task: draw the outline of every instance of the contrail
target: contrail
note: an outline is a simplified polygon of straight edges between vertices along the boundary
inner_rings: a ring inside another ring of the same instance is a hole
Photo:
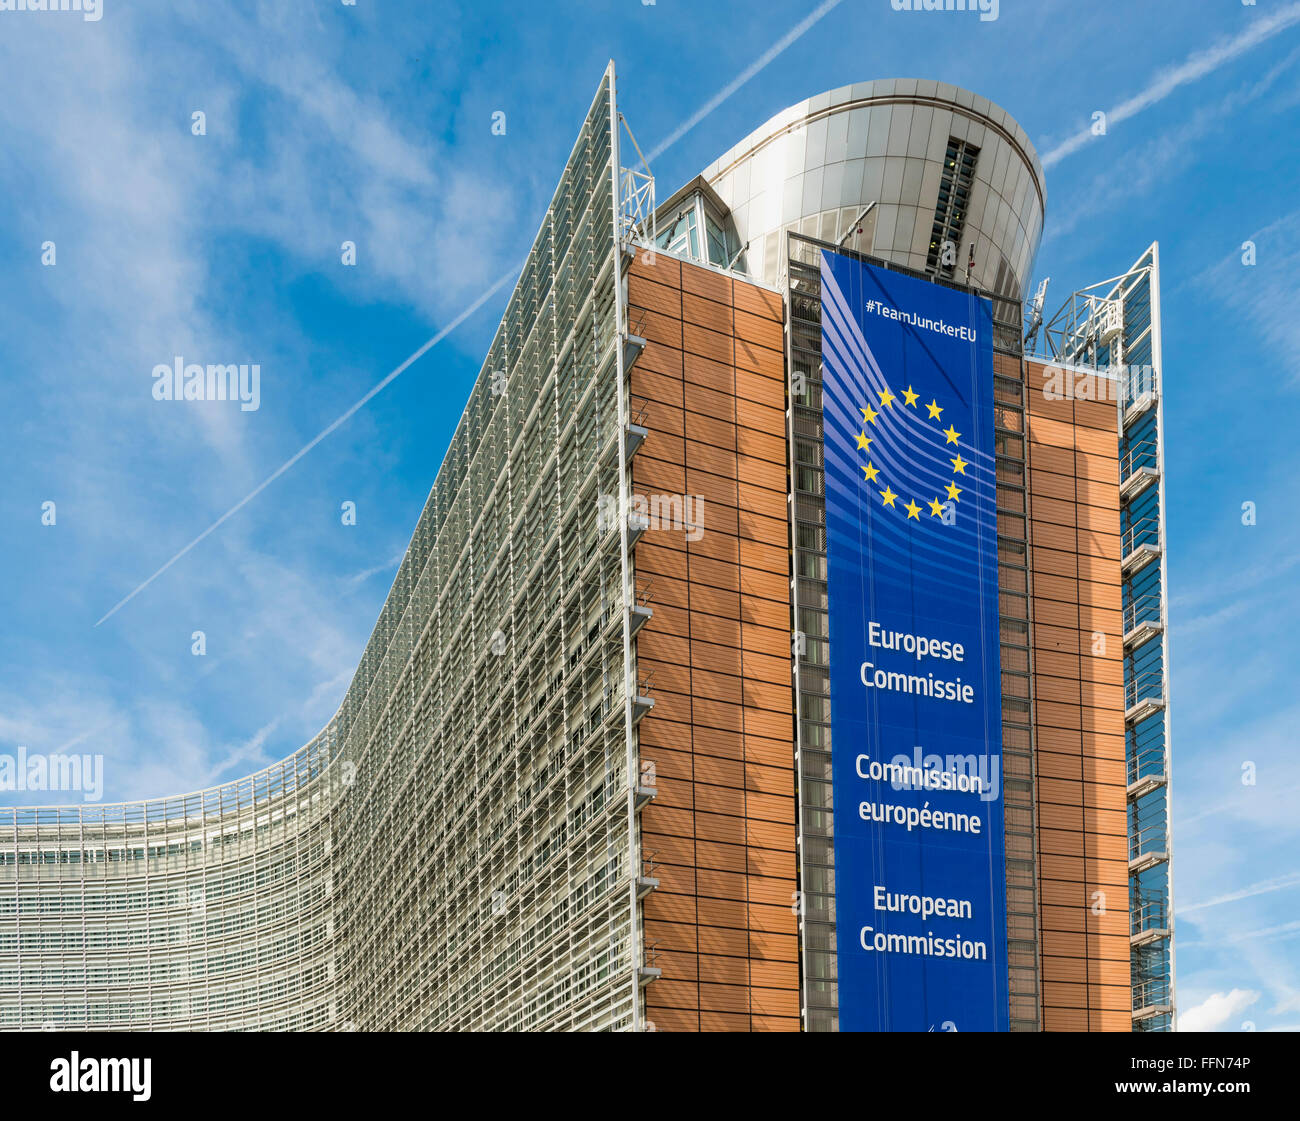
[[[797,24],[771,47],[761,55],[734,79],[655,147],[646,155],[646,161],[650,162],[669,148],[778,56],[839,4],[842,0],[826,0],[820,6]]]
[[[1300,885],[1300,872],[1294,872],[1269,880],[1255,883],[1231,893],[1188,906],[1177,907],[1176,915],[1180,916],[1219,905],[1286,889]]]
[[[363,407],[375,396],[471,315],[523,268],[522,260],[430,339],[414,352],[344,413],[286,461],[260,484],[174,555],[155,572],[120,600],[94,624],[101,625],[252,500]],[[749,66],[734,80],[680,126],[653,150],[647,160],[661,154],[719,106],[746,82],[767,65],[842,1],[825,0],[820,6],[796,25]]]
[[[1124,121],[1163,100],[1176,90],[1211,73],[1282,31],[1300,21],[1300,3],[1292,3],[1269,16],[1259,19],[1238,35],[1190,56],[1181,64],[1158,73],[1153,81],[1142,91],[1110,110],[1106,115],[1108,125]],[[1090,129],[1085,129],[1058,145],[1041,158],[1044,168],[1050,167],[1078,150],[1095,138]]]
[[[119,601],[95,623],[96,628],[113,615],[294,465],[316,446],[341,426],[403,372],[461,324],[519,272],[523,261],[500,278],[471,304],[395,368],[348,409],[287,460],[262,482],[174,555],[156,571]]]

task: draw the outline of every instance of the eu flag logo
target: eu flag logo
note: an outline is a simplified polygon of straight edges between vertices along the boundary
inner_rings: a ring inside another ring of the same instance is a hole
[[[928,516],[942,518],[948,503],[958,504],[963,488],[957,485],[957,476],[964,476],[969,463],[961,455],[959,440],[962,434],[950,423],[946,428],[941,427],[943,409],[934,398],[926,405],[921,442],[944,452],[943,456],[951,466],[952,481],[943,490],[944,497],[908,494],[906,503],[899,507],[898,501],[903,495],[894,491],[890,482],[872,461],[871,445],[877,439],[878,423],[887,410],[912,408],[920,417],[919,396],[910,384],[901,394],[901,399],[887,387],[882,390],[874,403],[870,402],[859,408],[862,418],[862,426],[857,438],[857,448],[864,462],[860,465],[865,477],[863,481],[879,495],[882,505],[906,514],[906,518],[920,521],[922,510],[928,507]],[[906,491],[910,488],[906,482],[900,482]]]

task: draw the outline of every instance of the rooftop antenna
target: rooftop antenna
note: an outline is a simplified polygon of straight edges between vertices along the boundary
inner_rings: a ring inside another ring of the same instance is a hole
[[[1024,337],[1025,349],[1031,349],[1043,322],[1043,313],[1050,277],[1045,277],[1041,282],[1034,297],[1030,303],[1027,328]]]
[[[620,168],[620,220],[623,227],[619,232],[621,238],[629,238],[638,232],[653,247],[657,240],[657,219],[655,199],[655,178],[648,162],[623,114],[619,112],[617,117],[641,162],[640,168]]]
[[[879,200],[874,200],[864,208],[850,225],[846,233],[842,236],[837,244],[837,247],[844,247],[846,241],[855,234],[861,235],[863,231],[861,224],[866,217],[877,204]]]
[[[738,260],[746,251],[751,243],[751,241],[747,241],[737,251],[735,255],[731,258],[726,267],[727,271],[733,270]]]

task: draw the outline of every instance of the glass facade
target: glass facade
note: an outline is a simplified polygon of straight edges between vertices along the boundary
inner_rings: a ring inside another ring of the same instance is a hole
[[[4,810],[0,828],[0,1030],[68,1030],[77,1028],[129,1030],[180,1028],[307,1030],[331,1025],[337,984],[337,897],[334,887],[339,768],[330,766],[338,751],[338,718],[314,740],[288,759],[250,777],[199,793],[153,801],[106,806]]]
[[[325,732],[291,758],[257,775],[193,795],[108,807],[5,810],[0,829],[0,1027],[347,1029],[620,1028],[634,1026],[638,975],[633,713],[627,615],[631,579],[626,522],[600,516],[599,496],[626,496],[623,363],[612,64],[583,126],[346,698]]]
[[[1125,663],[1126,755],[1129,789],[1129,847],[1134,1031],[1171,1031],[1174,1026],[1173,909],[1170,861],[1172,847],[1169,812],[1170,752],[1168,699],[1167,570],[1165,551],[1162,361],[1160,341],[1158,248],[1152,245],[1106,296],[1122,306],[1122,330],[1099,359],[1124,371],[1120,400],[1121,510]]]
[[[743,273],[747,271],[743,249],[730,219],[701,191],[693,191],[678,204],[668,203],[660,214],[660,227],[655,238],[655,246],[675,255]]]

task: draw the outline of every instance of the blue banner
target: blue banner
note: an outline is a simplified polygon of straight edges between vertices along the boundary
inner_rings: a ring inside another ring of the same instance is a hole
[[[1006,1031],[1009,1019],[1001,753],[1001,696],[990,301],[830,253],[821,254],[823,383],[839,1019],[841,1031]]]

